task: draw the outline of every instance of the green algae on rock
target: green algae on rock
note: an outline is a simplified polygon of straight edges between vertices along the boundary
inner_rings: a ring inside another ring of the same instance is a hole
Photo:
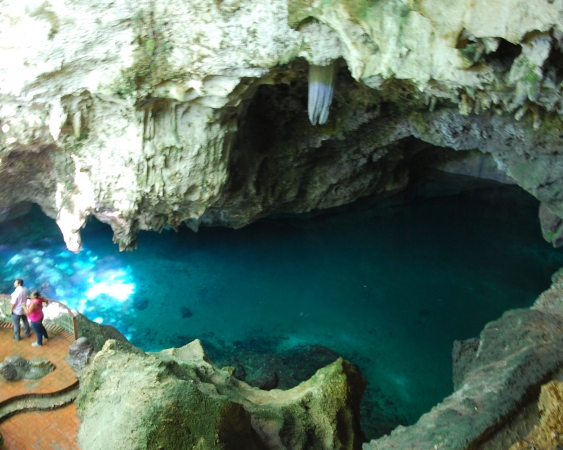
[[[359,449],[364,438],[359,425],[359,404],[366,382],[351,364],[341,359],[320,370],[309,380],[290,390],[262,391],[236,379],[226,370],[220,370],[211,363],[198,340],[178,349],[171,349],[148,355],[127,343],[109,340],[84,371],[81,380],[81,390],[78,401],[81,424],[78,439],[82,449],[103,449],[108,447],[124,449],[161,448],[176,448],[180,441],[183,448],[261,449],[266,448]]]

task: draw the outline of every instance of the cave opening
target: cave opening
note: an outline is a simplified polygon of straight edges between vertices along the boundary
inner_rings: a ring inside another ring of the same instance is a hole
[[[121,254],[112,242],[112,229],[93,218],[82,232],[84,249],[76,255],[67,251],[57,226],[35,206],[30,213],[0,224],[0,263],[4,267],[3,292],[11,292],[13,279],[19,277],[48,296],[65,302],[99,324],[113,325],[143,351],[158,351],[200,339],[214,364],[234,367],[236,377],[264,389],[293,387],[340,355],[355,364],[369,382],[362,404],[362,427],[368,439],[380,437],[400,425],[409,425],[452,392],[452,341],[476,337],[487,322],[497,319],[508,309],[529,307],[563,262],[563,255],[542,239],[537,213],[538,201],[518,187],[497,168],[493,158],[478,151],[453,151],[415,138],[405,117],[428,110],[424,98],[405,81],[393,80],[381,92],[354,81],[343,61],[338,61],[333,105],[326,125],[311,127],[307,113],[307,63],[299,58],[280,71],[246,100],[229,158],[229,177],[217,216],[234,217],[247,206],[259,208],[262,219],[240,229],[201,227],[197,234],[185,227],[160,233],[141,232],[137,251]],[[510,65],[520,49],[502,41],[495,57],[501,65]]]
[[[507,309],[529,307],[539,293],[548,287],[551,274],[563,265],[563,255],[542,240],[537,217],[538,201],[518,187],[439,170],[428,176],[413,175],[416,187],[408,196],[383,202],[374,196],[317,215],[291,216],[264,219],[238,230],[223,228],[202,228],[197,234],[186,228],[161,233],[141,232],[137,251],[120,254],[111,240],[111,228],[93,219],[83,231],[84,250],[76,255],[67,251],[56,225],[35,206],[30,213],[0,225],[0,263],[4,267],[3,292],[11,292],[12,279],[20,275],[31,288],[40,288],[47,296],[60,299],[97,322],[115,326],[136,345],[147,351],[181,346],[196,338],[201,339],[212,360],[219,366],[234,366],[238,377],[253,383],[263,375],[277,373],[261,386],[287,388],[312,375],[315,369],[341,355],[358,366],[369,383],[362,407],[362,426],[368,438],[378,437],[401,424],[411,424],[452,391],[452,342],[477,336],[486,323],[501,316]],[[424,159],[436,161],[436,147],[418,152],[412,163],[418,167]],[[444,156],[440,157],[450,162],[459,152]]]

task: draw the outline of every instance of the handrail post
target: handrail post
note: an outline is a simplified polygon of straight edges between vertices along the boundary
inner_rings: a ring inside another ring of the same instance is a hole
[[[78,335],[78,328],[76,316],[72,315],[73,328],[74,336],[75,341],[78,340],[79,336]]]

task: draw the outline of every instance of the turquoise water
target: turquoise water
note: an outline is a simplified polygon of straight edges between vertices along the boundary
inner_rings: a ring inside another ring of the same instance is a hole
[[[539,293],[549,286],[551,274],[563,265],[563,254],[542,240],[537,215],[538,201],[516,188],[489,188],[454,196],[415,201],[385,217],[375,216],[366,200],[348,209],[307,219],[293,218],[263,220],[242,229],[206,228],[194,233],[186,229],[156,233],[142,232],[136,252],[120,253],[112,242],[110,228],[94,221],[84,229],[84,251],[77,255],[67,252],[54,223],[37,212],[1,226],[0,263],[3,267],[3,292],[9,293],[14,276],[22,276],[31,287],[41,286],[46,295],[62,300],[99,323],[114,325],[136,345],[148,351],[183,345],[198,336],[218,353],[252,342],[263,342],[267,350],[281,353],[303,344],[327,346],[357,365],[369,383],[363,406],[363,427],[369,439],[378,436],[399,424],[413,424],[419,416],[452,392],[451,353],[453,340],[476,336],[486,323],[499,317],[506,309],[530,306]]]

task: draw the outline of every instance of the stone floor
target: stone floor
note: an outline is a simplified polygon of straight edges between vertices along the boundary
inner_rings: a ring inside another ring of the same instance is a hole
[[[43,357],[54,363],[57,369],[40,380],[9,382],[0,377],[0,406],[14,397],[24,397],[30,394],[54,394],[68,388],[77,382],[75,373],[65,360],[72,339],[64,334],[49,330],[50,338],[42,347],[32,347],[35,337],[22,338],[19,342],[12,338],[13,332],[11,328],[0,328],[0,362],[10,355],[18,355],[28,360],[37,357]],[[12,450],[35,449],[50,449],[57,450],[78,449],[76,436],[80,421],[76,415],[76,407],[73,403],[64,407],[47,411],[33,411],[17,413],[0,423],[0,429],[5,441],[4,448]]]
[[[79,449],[76,437],[78,427],[80,422],[76,415],[76,407],[73,403],[62,408],[50,411],[37,411],[21,413],[13,416],[0,424],[0,431],[4,437],[5,443],[3,448],[13,450],[22,450],[26,449],[41,450],[70,450]]]

